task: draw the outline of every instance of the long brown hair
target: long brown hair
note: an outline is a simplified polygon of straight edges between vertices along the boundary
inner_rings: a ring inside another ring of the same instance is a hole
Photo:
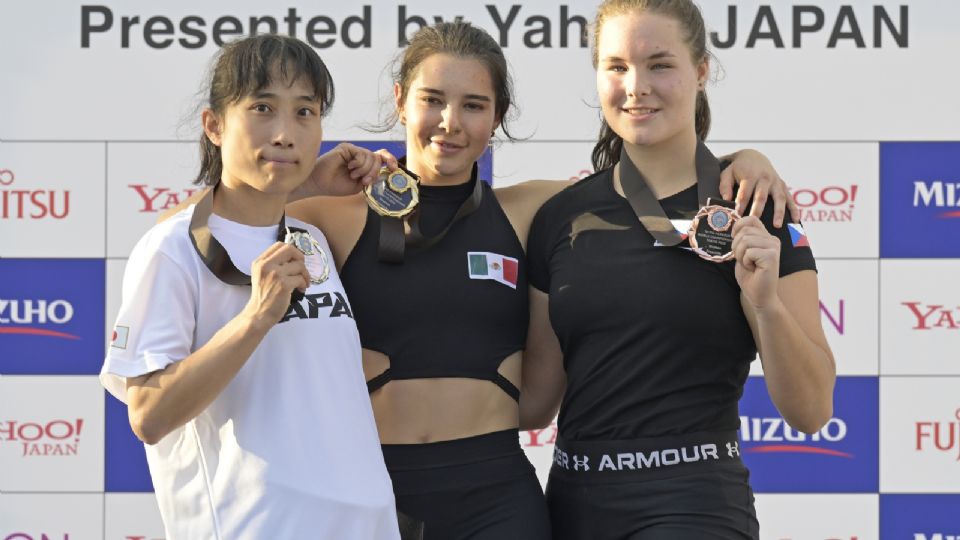
[[[272,34],[265,34],[238,39],[224,46],[214,61],[209,80],[207,105],[217,116],[222,118],[227,107],[250,95],[254,94],[273,83],[274,76],[291,84],[301,79],[311,84],[314,98],[320,103],[322,116],[328,112],[334,101],[334,85],[326,65],[310,46],[292,37]],[[201,134],[200,145],[201,161],[200,170],[195,180],[195,184],[215,185],[220,181],[222,173],[222,159],[220,147],[212,143],[205,134]]]
[[[485,31],[466,22],[444,22],[421,28],[414,35],[398,60],[394,80],[400,86],[401,92],[400,99],[405,101],[412,81],[416,78],[418,68],[423,61],[435,54],[448,54],[456,57],[477,59],[485,66],[492,80],[495,100],[494,107],[495,117],[500,123],[500,128],[508,139],[513,140],[508,125],[511,109],[515,109],[513,93],[513,85],[508,66],[502,50],[496,40]],[[375,131],[388,131],[398,122],[398,112],[393,108],[384,125],[375,127]]]
[[[595,19],[592,58],[594,68],[598,68],[598,45],[603,26],[609,18],[631,12],[649,12],[670,17],[679,22],[684,33],[683,39],[690,49],[692,61],[697,65],[709,57],[709,53],[706,47],[706,27],[699,7],[690,0],[606,0],[600,5]],[[623,144],[623,140],[608,124],[601,116],[601,127],[598,139],[592,153],[592,162],[595,170],[601,170],[612,166],[619,161]],[[695,116],[695,128],[699,139],[706,139],[710,127],[711,117],[709,105],[705,91],[701,89],[697,93]]]

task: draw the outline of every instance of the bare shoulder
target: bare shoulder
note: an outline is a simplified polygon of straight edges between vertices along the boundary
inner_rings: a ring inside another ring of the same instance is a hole
[[[500,205],[514,229],[521,244],[526,250],[526,241],[531,223],[538,209],[550,198],[572,184],[568,180],[533,180],[507,187],[494,189],[494,193]]]
[[[288,215],[317,227],[323,233],[331,247],[339,270],[359,239],[365,225],[367,204],[362,194],[348,196],[317,196],[299,200],[287,205],[286,210]]]

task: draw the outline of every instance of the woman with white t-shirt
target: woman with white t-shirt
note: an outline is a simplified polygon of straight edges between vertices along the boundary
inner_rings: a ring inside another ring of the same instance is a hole
[[[362,370],[357,329],[323,234],[313,226],[284,216],[287,196],[302,184],[314,168],[322,137],[321,119],[333,102],[333,84],[325,65],[312,48],[292,38],[264,34],[224,46],[212,71],[208,106],[203,112],[202,161],[198,181],[213,187],[201,200],[148,231],[132,251],[124,276],[123,301],[100,378],[111,393],[128,404],[131,428],[146,444],[148,462],[168,538],[289,538],[394,539],[399,537],[391,483],[385,469]],[[364,176],[380,167],[378,157],[348,146],[331,157],[336,167]]]

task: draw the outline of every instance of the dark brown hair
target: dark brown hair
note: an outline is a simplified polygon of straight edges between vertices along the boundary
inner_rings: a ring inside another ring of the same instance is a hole
[[[312,86],[314,99],[320,103],[322,116],[328,112],[334,101],[334,85],[328,69],[317,53],[308,45],[292,37],[272,34],[265,34],[239,39],[225,45],[214,60],[209,79],[209,88],[206,106],[222,119],[227,107],[250,95],[254,94],[273,83],[275,77],[292,85],[299,80],[304,80]],[[219,182],[222,174],[221,148],[215,145],[203,133],[200,140],[201,166],[194,183],[212,186]]]
[[[514,139],[508,128],[508,114],[514,106],[513,85],[508,66],[502,50],[497,41],[485,31],[466,22],[445,22],[421,28],[414,34],[398,61],[398,67],[394,75],[394,80],[401,87],[401,101],[405,100],[411,84],[421,63],[434,54],[447,54],[458,57],[476,59],[485,66],[492,80],[495,100],[494,107],[495,117],[500,123],[500,128],[508,139]],[[381,130],[386,131],[392,128],[398,120],[398,112],[394,108]]]
[[[599,6],[594,25],[594,41],[592,55],[594,69],[598,66],[598,46],[603,25],[609,18],[632,12],[642,12],[646,11],[669,17],[679,22],[684,33],[683,39],[690,49],[692,62],[697,65],[709,57],[709,53],[706,47],[706,29],[700,9],[690,0],[606,0]],[[592,162],[596,171],[612,166],[618,162],[623,144],[623,139],[611,129],[605,119],[601,117],[601,127],[598,140],[592,152]],[[706,139],[710,128],[711,114],[705,90],[699,90],[696,98],[695,127],[699,139]]]

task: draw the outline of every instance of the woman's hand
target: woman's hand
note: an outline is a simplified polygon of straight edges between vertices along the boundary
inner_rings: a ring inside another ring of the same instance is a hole
[[[398,169],[398,161],[391,153],[383,149],[373,151],[348,143],[340,143],[336,147],[317,158],[313,170],[307,179],[289,195],[287,203],[314,196],[343,196],[356,194],[376,179],[382,166],[392,170]]]
[[[778,228],[782,226],[786,208],[790,211],[792,221],[799,221],[800,214],[799,209],[789,192],[789,187],[780,177],[769,160],[760,152],[748,149],[739,151],[724,158],[731,160],[731,164],[721,173],[720,194],[725,200],[734,200],[738,214],[744,215],[746,205],[752,196],[753,202],[749,216],[760,217],[769,198],[773,199],[774,204],[773,225]],[[733,195],[735,184],[739,185],[735,200]]]
[[[764,225],[757,217],[747,216],[737,221],[733,228],[733,239],[732,250],[736,259],[735,276],[743,294],[753,307],[758,311],[762,310],[778,300],[779,261],[781,245],[778,238],[768,233]]]

